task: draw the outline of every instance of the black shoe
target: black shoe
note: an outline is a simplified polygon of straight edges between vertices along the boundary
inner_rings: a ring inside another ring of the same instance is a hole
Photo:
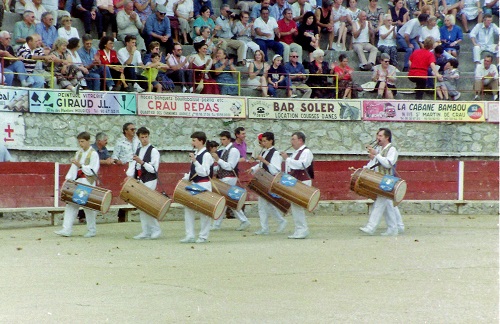
[[[408,67],[404,67],[402,71],[403,72],[408,72]]]

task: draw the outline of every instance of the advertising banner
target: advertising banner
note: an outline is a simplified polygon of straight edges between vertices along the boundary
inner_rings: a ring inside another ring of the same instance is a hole
[[[499,123],[499,102],[488,102],[486,103],[487,111],[487,121],[490,122],[495,123]]]
[[[28,112],[28,89],[24,89],[20,88],[16,89],[8,87],[10,88],[0,88],[0,111],[26,112]]]
[[[12,146],[16,146],[18,147],[24,145],[25,130],[24,119],[22,113],[16,113],[0,111],[0,139],[3,144],[7,147]]]
[[[133,93],[111,92],[95,92],[83,91],[77,96],[70,91],[52,90],[30,90],[29,95],[29,111],[37,113],[59,113],[82,114],[94,114],[99,115],[103,114],[120,115],[135,115],[137,111],[136,100],[136,95]]]
[[[431,122],[435,121],[452,122],[485,122],[485,109],[484,102],[477,102],[417,101],[379,100],[363,100],[363,120],[376,121],[418,121]]]
[[[347,100],[317,99],[294,99],[262,98],[248,98],[248,102],[249,118],[262,119],[283,119],[320,120],[361,120],[361,107],[362,105],[360,100]]]
[[[188,95],[178,94],[138,94],[138,114],[141,115],[171,117],[179,117],[230,118],[246,118],[246,103],[245,98],[239,97],[216,96],[192,94]]]

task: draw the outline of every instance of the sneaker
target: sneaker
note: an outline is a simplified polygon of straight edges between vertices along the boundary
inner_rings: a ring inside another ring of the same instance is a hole
[[[310,234],[308,233],[310,232],[306,231],[302,233],[295,233],[292,235],[288,236],[289,239],[304,239]]]
[[[498,101],[499,96],[497,95],[499,94],[493,96],[493,101]]]
[[[291,98],[295,98],[299,95],[296,94],[293,94],[289,97]]]
[[[461,94],[459,91],[458,94],[455,96],[454,96],[453,100],[455,101],[459,99],[461,95]]]
[[[150,237],[150,235],[146,233],[143,232],[141,233],[140,234],[133,237],[134,239],[138,240],[145,239],[149,239]]]
[[[194,238],[186,237],[184,239],[180,240],[180,243],[194,243],[196,242]]]
[[[88,238],[95,237],[96,235],[96,233],[92,232],[87,232],[84,236],[84,238]]]
[[[72,234],[64,231],[65,230],[60,230],[58,231],[54,231],[55,234],[65,237],[70,237],[71,235]]]
[[[246,222],[242,222],[238,228],[236,228],[236,231],[242,231],[250,227],[251,225],[252,224],[248,221],[244,221]]]
[[[193,93],[194,89],[193,91],[193,87],[190,87],[189,89],[189,93]]]
[[[478,101],[479,99],[479,95],[475,95],[474,97],[474,101]]]
[[[34,81],[32,78],[29,77],[27,78],[26,79],[21,81],[21,86],[24,87],[31,87],[29,86],[33,85]]]
[[[287,221],[285,220],[283,220],[279,225],[276,231],[278,233],[282,233],[285,229],[287,225]]]
[[[186,93],[187,89],[184,85],[182,88],[182,93]]]
[[[369,235],[373,235],[375,231],[371,230],[365,226],[366,227],[360,227],[359,230]]]
[[[158,231],[153,232],[150,237],[152,239],[156,239],[160,237],[162,232],[160,231],[162,230],[158,230]]]
[[[259,230],[254,233],[257,235],[268,235],[269,233],[270,232],[262,229]]]
[[[141,93],[145,91],[146,90],[141,87],[136,83],[134,83],[134,88],[136,92]]]
[[[206,243],[208,242],[207,239],[203,238],[199,238],[194,242],[197,243]]]

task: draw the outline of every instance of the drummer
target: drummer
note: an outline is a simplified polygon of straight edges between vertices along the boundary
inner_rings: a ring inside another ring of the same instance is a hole
[[[240,151],[233,146],[233,141],[231,137],[231,133],[227,131],[222,131],[219,135],[221,143],[224,147],[221,151],[220,158],[218,152],[211,154],[218,166],[217,171],[217,177],[223,182],[233,186],[236,185],[238,178],[238,165],[240,157]],[[233,208],[233,214],[241,221],[240,225],[235,229],[238,231],[242,231],[248,228],[251,224],[242,210],[238,211]],[[225,214],[225,210],[220,217],[213,222],[212,229],[216,230],[220,229]]]
[[[260,169],[263,169],[273,175],[275,175],[281,172],[282,159],[278,151],[274,147],[274,134],[271,132],[266,132],[262,134],[261,144],[263,148],[263,152],[257,157],[258,164],[251,168],[247,172],[254,174]],[[286,229],[287,222],[284,218],[280,210],[265,199],[259,195],[258,200],[258,208],[261,227],[255,234],[260,235],[269,235],[268,217],[268,213],[274,216],[279,224],[277,230],[278,233],[282,233]]]
[[[80,148],[76,153],[75,157],[71,161],[71,166],[65,177],[66,180],[74,180],[78,183],[93,186],[95,185],[96,177],[100,167],[98,154],[91,146],[90,139],[91,135],[87,132],[83,132],[77,135],[77,138]],[[55,231],[55,234],[62,236],[69,237],[72,235],[72,227],[79,210],[79,205],[70,203],[65,206],[64,215],[63,227],[60,231]],[[96,219],[97,211],[85,208],[85,214],[87,222],[87,228],[88,232],[83,236],[88,238],[96,236]]]
[[[132,158],[133,160],[129,165],[126,175],[139,180],[146,186],[152,190],[156,190],[160,157],[159,151],[150,144],[150,131],[145,127],[141,127],[137,130],[136,134],[140,142],[140,144]],[[134,237],[134,239],[157,239],[161,234],[161,229],[158,220],[154,217],[140,210],[139,214],[142,228],[142,232]]]
[[[401,215],[398,208],[393,206],[393,201],[389,198],[378,195],[375,201],[367,224],[359,229],[363,232],[370,235],[374,234],[380,222],[382,215],[385,215],[385,219],[387,226],[387,230],[380,235],[386,236],[395,236],[404,231],[404,226]],[[394,175],[395,167],[398,157],[398,151],[392,144],[392,132],[387,128],[380,128],[377,133],[377,143],[376,148],[371,146],[367,146],[368,155],[370,159],[369,163],[364,167],[372,169],[385,175]]]
[[[312,186],[312,179],[314,178],[313,169],[313,155],[310,149],[305,146],[306,136],[301,132],[296,132],[292,134],[291,141],[291,145],[295,150],[289,158],[286,152],[281,152],[281,156],[285,161],[286,172],[308,186]],[[291,210],[294,221],[295,227],[294,233],[287,238],[292,239],[305,239],[309,234],[309,232],[305,214],[305,208],[302,207],[294,203],[291,203]]]
[[[209,191],[213,191],[210,180],[213,174],[213,167],[214,161],[211,155],[207,150],[205,146],[207,140],[206,133],[198,131],[191,134],[191,143],[196,152],[188,154],[191,161],[192,162],[190,172],[185,174],[183,178],[199,185]],[[185,229],[186,235],[184,239],[180,240],[181,243],[206,243],[210,232],[211,218],[190,208],[185,207]],[[198,238],[195,241],[195,216],[199,214],[201,227]]]

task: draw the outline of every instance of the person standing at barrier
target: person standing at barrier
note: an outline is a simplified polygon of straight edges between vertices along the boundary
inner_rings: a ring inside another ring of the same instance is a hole
[[[281,156],[285,161],[286,172],[308,186],[312,186],[312,179],[314,178],[313,169],[313,155],[310,149],[306,147],[305,143],[306,141],[306,137],[304,133],[300,132],[296,132],[292,134],[291,141],[291,145],[295,150],[289,158],[286,152],[281,152]],[[291,203],[291,210],[295,226],[294,233],[287,238],[292,239],[305,239],[309,234],[309,232],[305,214],[305,208],[302,207],[294,203]]]
[[[404,226],[401,215],[398,208],[393,205],[393,201],[389,198],[378,195],[374,203],[372,211],[367,224],[359,229],[363,232],[370,235],[374,234],[380,222],[382,215],[385,215],[385,219],[387,226],[386,232],[382,233],[383,236],[396,236],[400,233],[404,232]],[[387,128],[380,128],[377,133],[377,147],[376,149],[371,146],[367,147],[370,162],[364,167],[372,169],[386,175],[394,175],[395,171],[395,167],[398,157],[398,151],[392,144],[392,132]]]
[[[240,153],[240,158],[239,162],[245,162],[247,157],[247,144],[245,140],[246,138],[246,131],[244,127],[237,127],[234,132],[235,134],[235,140],[233,143],[233,147],[237,148]]]
[[[91,147],[90,140],[90,134],[87,132],[83,132],[77,135],[77,138],[80,148],[76,153],[75,157],[71,161],[71,166],[65,178],[67,180],[74,180],[78,183],[81,183],[86,185],[95,186],[96,177],[99,170],[99,157],[97,152]],[[78,213],[80,205],[69,203],[65,206],[63,225],[61,230],[55,232],[55,234],[62,236],[69,237],[72,235],[72,229],[74,221]],[[85,212],[88,232],[83,236],[87,238],[94,237],[96,234],[96,219],[97,211],[88,209],[85,209]]]
[[[223,182],[233,186],[236,185],[238,178],[238,171],[239,151],[233,147],[233,144],[230,132],[224,131],[219,134],[221,143],[224,147],[220,156],[216,153],[211,154],[218,166],[217,175],[219,179]],[[238,231],[242,231],[246,229],[251,225],[243,211],[243,210],[236,211],[238,210],[233,209],[233,214],[240,220],[241,224],[236,230]],[[214,221],[212,228],[216,230],[220,229],[225,213],[224,211],[221,217]]]
[[[106,146],[108,141],[108,137],[106,133],[102,132],[100,132],[96,134],[96,138],[95,143],[91,145],[93,149],[97,152],[99,156],[100,164],[114,164],[114,160],[112,159]]]
[[[206,148],[205,145],[207,138],[205,132],[198,131],[191,134],[192,145],[194,149],[194,152],[189,154],[191,162],[191,168],[189,173],[186,173],[183,179],[187,180],[204,188],[209,191],[212,191],[212,186],[210,180],[213,174],[213,167],[214,161],[211,155]],[[207,243],[210,230],[211,218],[185,206],[185,230],[186,234],[185,238],[180,241],[182,243]],[[195,218],[197,214],[199,214],[201,227],[198,239],[195,240]]]
[[[254,174],[260,169],[263,169],[268,172],[273,176],[281,172],[282,159],[278,151],[274,147],[274,133],[270,132],[266,132],[262,134],[261,143],[264,151],[256,158],[260,162],[246,172]],[[258,200],[258,209],[261,227],[255,234],[260,235],[269,235],[268,216],[269,214],[273,215],[279,224],[277,230],[278,233],[282,233],[285,229],[287,222],[284,218],[282,213],[277,208],[259,195]]]
[[[127,176],[132,177],[139,180],[152,190],[156,190],[158,175],[158,171],[160,159],[160,152],[150,144],[150,131],[145,127],[140,127],[136,133],[141,145],[136,151],[133,157],[133,161],[130,165],[127,171]],[[143,239],[157,239],[161,234],[161,229],[158,220],[152,216],[140,210],[139,214],[142,228],[142,232],[133,238],[138,240]]]

